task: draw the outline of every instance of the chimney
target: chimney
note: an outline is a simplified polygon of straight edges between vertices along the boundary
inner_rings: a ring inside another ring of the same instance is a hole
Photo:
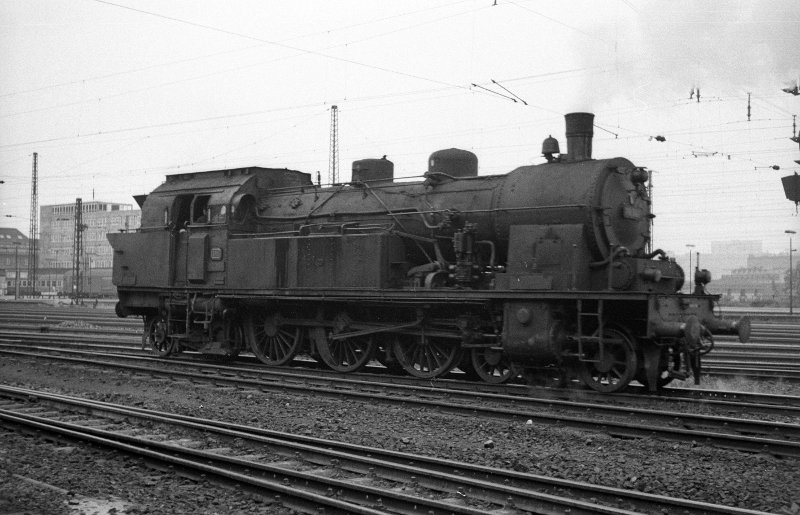
[[[570,113],[565,115],[568,161],[572,162],[579,161],[590,160],[592,151],[593,125],[594,113],[586,113],[578,112],[576,113]]]

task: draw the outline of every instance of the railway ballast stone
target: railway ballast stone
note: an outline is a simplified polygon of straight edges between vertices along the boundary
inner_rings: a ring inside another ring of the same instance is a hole
[[[78,367],[26,358],[9,357],[0,361],[0,381],[5,384],[39,389],[187,415],[197,415],[274,430],[318,436],[359,445],[410,452],[524,472],[579,480],[610,486],[764,511],[791,513],[793,503],[800,503],[800,463],[795,459],[784,459],[708,447],[699,442],[670,442],[652,438],[616,438],[605,433],[547,426],[531,422],[508,422],[342,398],[322,398],[309,393],[261,392],[197,387],[188,383],[168,383],[115,370]],[[84,495],[101,497],[107,494],[133,504],[132,513],[276,513],[277,506],[269,505],[269,496],[260,497],[163,472],[155,472],[137,461],[82,444],[68,444],[75,449],[67,454],[34,438],[13,433],[2,433],[0,480],[18,474]],[[32,495],[53,506],[64,506],[59,496],[12,481],[0,481],[0,501],[21,511],[21,498]]]

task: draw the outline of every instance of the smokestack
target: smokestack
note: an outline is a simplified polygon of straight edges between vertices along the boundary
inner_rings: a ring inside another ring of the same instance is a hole
[[[594,113],[586,113],[578,112],[576,113],[570,113],[565,115],[567,146],[568,161],[577,161],[590,160],[592,151],[593,125]]]

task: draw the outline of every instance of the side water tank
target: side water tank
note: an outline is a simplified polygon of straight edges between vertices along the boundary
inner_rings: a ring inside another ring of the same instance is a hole
[[[442,173],[454,177],[474,177],[478,175],[478,157],[473,153],[466,150],[452,148],[437,151],[432,153],[429,158],[427,175]]]
[[[354,161],[352,165],[352,182],[367,182],[382,181],[380,183],[393,181],[393,162],[388,160],[384,157],[380,159],[363,159]]]

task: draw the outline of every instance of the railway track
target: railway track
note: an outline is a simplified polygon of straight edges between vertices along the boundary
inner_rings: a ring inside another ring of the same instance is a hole
[[[357,378],[332,374],[322,375],[311,373],[286,373],[281,369],[258,370],[190,362],[187,369],[179,360],[160,360],[158,369],[153,360],[145,364],[135,357],[109,355],[103,360],[91,358],[46,354],[48,359],[94,367],[123,369],[138,374],[194,383],[208,383],[243,389],[298,393],[351,399],[365,402],[417,407],[461,415],[521,421],[606,433],[614,437],[627,438],[655,437],[681,442],[702,442],[707,445],[751,452],[762,452],[784,457],[800,457],[800,425],[793,422],[782,422],[673,411],[662,407],[654,408],[602,404],[597,402],[458,390],[454,388],[425,386],[376,381],[374,377]],[[798,399],[793,398],[793,406],[785,404],[776,408],[781,414],[799,413]],[[41,358],[44,354],[0,349],[4,355]],[[728,403],[723,409],[731,410]]]
[[[757,320],[762,319],[786,321],[792,323],[796,323],[800,322],[800,310],[795,309],[793,314],[789,314],[788,308],[778,308],[772,307],[766,308],[744,307],[723,307],[719,309],[719,315],[730,317],[735,317],[745,315]]]
[[[138,360],[146,370],[135,371],[136,382],[129,385],[152,381],[157,389],[169,388],[169,384],[193,385],[189,388],[180,387],[186,391],[194,391],[198,386],[207,391],[216,390],[210,386],[219,383],[221,392],[236,390],[243,392],[251,392],[258,398],[257,392],[263,390],[267,392],[276,391],[291,393],[297,391],[310,391],[313,395],[317,395],[316,389],[310,389],[301,385],[319,385],[330,390],[329,395],[343,399],[349,405],[350,398],[359,399],[348,394],[347,387],[331,381],[330,377],[339,375],[323,369],[308,368],[308,362],[304,368],[289,367],[273,368],[265,367],[247,355],[241,356],[234,364],[222,365],[205,361],[201,356],[188,353],[166,360],[159,360],[139,352],[141,341],[139,337],[140,321],[130,324],[132,334],[104,346],[99,343],[92,343],[87,351],[85,346],[95,341],[95,336],[103,336],[105,332],[99,324],[91,324],[99,327],[90,327],[88,321],[84,327],[68,327],[73,319],[65,319],[66,323],[61,328],[61,322],[56,322],[48,318],[49,333],[41,333],[36,325],[40,322],[35,320],[31,333],[42,340],[36,345],[37,349],[31,349],[32,341],[16,343],[16,351],[20,351],[21,347],[27,346],[27,351],[34,350],[42,354],[34,361],[24,358],[30,362],[42,362],[41,358],[55,352],[56,347],[61,347],[60,353],[65,357],[92,356],[104,351],[128,355],[123,358],[132,364]],[[748,394],[739,392],[728,392],[693,389],[669,388],[660,396],[663,400],[659,401],[654,397],[637,393],[637,388],[631,386],[626,393],[609,396],[596,395],[588,390],[533,388],[517,385],[503,385],[497,386],[456,380],[457,374],[453,374],[450,378],[438,380],[428,384],[432,389],[448,389],[446,402],[460,395],[467,399],[459,402],[467,403],[471,391],[481,391],[500,395],[517,396],[534,396],[545,399],[577,401],[594,404],[611,403],[624,403],[636,406],[640,405],[653,407],[654,403],[661,402],[667,410],[685,409],[702,411],[708,408],[714,411],[738,413],[745,409],[751,415],[764,414],[761,418],[778,417],[782,415],[795,417],[798,401],[796,397],[784,396]],[[381,368],[376,366],[362,374],[348,376],[352,381],[360,380],[365,383],[379,383],[383,382],[394,383],[400,386],[422,383],[414,378],[402,376],[393,376],[381,373]],[[274,382],[277,386],[281,380],[292,388],[282,388],[278,386],[263,388],[258,386],[250,387],[243,383],[238,386],[234,383],[225,382],[224,379],[236,379],[237,376],[251,376],[254,381]],[[179,372],[185,367],[194,367],[198,373],[199,378],[158,373],[153,381],[152,368],[162,368],[169,369],[180,367]],[[699,436],[692,439],[691,451],[699,451],[703,455],[712,451],[706,447],[706,440]],[[90,368],[98,365],[79,365],[80,360],[69,362],[79,366],[76,377],[93,374]],[[488,507],[497,511],[505,510],[510,511],[510,506],[498,502]],[[608,431],[608,434],[619,436],[624,439],[631,438],[638,440],[646,437],[643,432],[636,436],[627,436]],[[49,343],[45,349],[44,341],[54,336],[62,336],[59,344]],[[424,410],[446,411],[433,405],[417,404]],[[606,429],[600,427],[602,423],[595,422],[589,431],[599,433]],[[669,491],[671,495],[685,495],[680,489],[661,490],[661,492]],[[774,452],[766,448],[754,448],[748,449],[755,452]],[[666,512],[695,512],[672,507]],[[717,502],[727,502],[727,497],[712,497],[706,499],[713,499]],[[628,415],[628,420],[639,426],[635,415]],[[635,508],[631,505],[620,508],[641,511],[646,508]],[[481,403],[497,403],[496,399],[489,397]],[[425,399],[436,399],[436,392],[430,392]],[[366,507],[383,512],[391,511],[385,505],[382,509]],[[629,485],[614,481],[615,485],[628,489]],[[750,506],[766,509],[767,504],[754,504]],[[711,511],[726,513],[733,512],[728,506],[721,511]],[[406,483],[396,483],[397,488],[408,488]],[[516,402],[508,399],[509,406],[516,409]],[[71,341],[75,349],[71,350],[64,348]],[[718,351],[727,343],[718,341]],[[497,415],[482,415],[482,417],[497,419]],[[302,376],[316,377],[313,383],[308,383],[311,379]],[[357,384],[353,384],[352,389],[364,388]],[[331,493],[326,489],[321,495],[327,496]],[[453,498],[464,498],[461,494],[456,493]],[[102,359],[124,359],[115,356]],[[371,405],[381,401],[367,400]],[[592,417],[595,412],[587,412],[587,417]],[[684,421],[675,419],[674,423],[680,424]],[[486,505],[481,505],[480,510],[487,510]],[[325,512],[336,512],[332,507]],[[554,511],[565,512],[564,507]],[[733,347],[746,347],[737,343]],[[506,464],[498,462],[498,466],[504,467]],[[546,467],[542,473],[550,474]],[[737,458],[737,460],[749,460],[749,458]],[[654,508],[653,512],[665,512]],[[766,458],[753,457],[758,461]],[[442,493],[440,497],[446,498],[447,494]],[[409,397],[418,396],[410,392]],[[407,401],[399,403],[403,405],[408,405]],[[732,432],[750,430],[746,428]],[[708,445],[719,445],[709,441]],[[245,423],[249,418],[240,419]],[[556,422],[560,427],[565,423]],[[680,450],[689,446],[681,445]],[[588,475],[580,475],[586,480]],[[796,437],[788,436],[790,441]],[[10,327],[8,336],[12,336]],[[788,455],[777,452],[781,456]],[[221,393],[226,396],[231,393]],[[322,406],[328,401],[322,401]],[[122,321],[111,318],[117,322]],[[99,365],[104,368],[111,367]]]
[[[753,343],[744,345],[734,341],[733,337],[718,337],[713,351],[703,359],[703,372],[708,375],[726,377],[764,378],[792,382],[800,382],[800,325],[774,324],[753,324]],[[62,343],[68,342],[70,335],[75,336],[79,330],[83,344],[96,344],[112,339],[115,344],[141,345],[141,321],[111,318],[111,313],[101,314],[92,313],[92,318],[83,317],[82,313],[63,313],[64,310],[56,310],[55,314],[28,314],[0,313],[0,339],[15,339],[23,337],[36,344],[58,340],[57,334],[63,335]],[[50,339],[34,336],[43,333],[50,335]],[[83,327],[74,327],[79,322]]]
[[[139,317],[117,318],[113,310],[65,307],[38,306],[34,308],[10,303],[4,303],[0,312],[0,324],[8,323],[53,326],[63,322],[68,322],[79,320],[100,327],[109,327],[115,329],[123,328],[138,331],[142,330],[142,321]],[[793,319],[780,319],[780,321],[755,321],[752,325],[752,336],[758,340],[764,340],[771,342],[797,343],[800,332],[800,315],[795,315]],[[715,339],[723,345],[731,344],[735,341],[735,337],[719,336]],[[743,347],[750,346],[735,343],[734,346]],[[739,316],[741,312],[727,314]]]
[[[598,404],[622,404],[630,406],[651,406],[656,402],[668,409],[668,404],[690,406],[697,410],[709,409],[721,412],[742,411],[752,414],[776,416],[794,415],[800,408],[800,398],[794,396],[745,392],[695,389],[691,388],[666,388],[654,396],[641,386],[631,385],[624,392],[610,396],[582,388],[554,388],[531,386],[515,383],[495,385],[463,380],[463,375],[456,370],[447,376],[433,382],[420,380],[412,377],[393,375],[377,362],[372,362],[362,372],[348,375],[353,381],[376,385],[386,383],[394,385],[423,386],[427,388],[442,388],[464,392],[469,395],[478,395],[482,393],[556,400],[590,402]],[[295,362],[297,366],[275,367],[264,367],[254,356],[240,355],[236,361],[226,365],[210,362],[206,357],[193,353],[184,353],[178,358],[157,358],[139,346],[99,345],[77,343],[73,346],[58,345],[54,346],[37,345],[33,347],[29,342],[5,340],[0,346],[0,350],[66,355],[81,358],[99,358],[124,359],[131,363],[146,362],[194,368],[200,371],[218,370],[223,374],[250,374],[256,377],[273,378],[277,380],[296,381],[325,385],[332,379],[342,379],[340,374],[324,369],[310,369],[314,360],[299,358]],[[49,343],[49,338],[45,336],[40,343]]]
[[[757,349],[764,347],[770,352],[750,352],[748,347],[738,343],[723,342],[718,344],[716,349],[703,359],[703,373],[709,376],[737,378],[767,379],[792,383],[800,382],[800,333],[793,342],[791,333],[783,344],[755,344]],[[99,328],[83,328],[52,326],[26,326],[30,329],[25,332],[24,327],[0,324],[0,341],[11,342],[19,342],[24,341],[30,345],[59,345],[70,348],[91,348],[100,352],[126,348],[131,353],[141,348],[141,336],[135,332],[121,334],[117,331]]]
[[[557,512],[618,514],[640,512],[753,514],[760,512],[573,481],[480,466],[395,451],[391,451],[231,424],[227,422],[178,415],[19,388],[0,387],[0,419],[4,426],[31,429],[64,438],[75,439],[146,457],[179,468],[212,475],[220,480],[272,492],[286,507],[316,514],[323,505],[326,513],[463,513]]]

